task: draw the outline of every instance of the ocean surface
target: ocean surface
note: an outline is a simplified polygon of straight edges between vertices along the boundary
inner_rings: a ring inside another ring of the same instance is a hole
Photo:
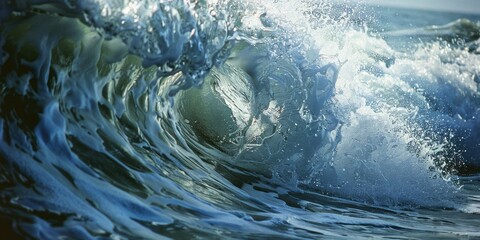
[[[480,233],[480,15],[400,9],[316,0],[264,0],[254,1],[226,0],[171,1],[163,0],[13,0],[0,2],[0,234],[5,239],[323,239],[478,239]]]

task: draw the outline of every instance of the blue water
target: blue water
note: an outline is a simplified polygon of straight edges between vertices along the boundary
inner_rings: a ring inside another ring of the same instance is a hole
[[[480,158],[480,16],[316,1],[200,1],[31,0],[0,2],[0,229],[7,238],[59,239],[265,239],[366,239],[379,238],[410,239],[472,239],[480,237]]]

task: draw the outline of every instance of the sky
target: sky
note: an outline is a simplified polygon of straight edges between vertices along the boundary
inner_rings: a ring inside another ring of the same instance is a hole
[[[422,9],[454,12],[471,13],[480,15],[480,0],[399,0],[397,1],[393,0],[350,0],[355,2],[359,2],[376,5],[381,5],[401,7],[408,8]]]

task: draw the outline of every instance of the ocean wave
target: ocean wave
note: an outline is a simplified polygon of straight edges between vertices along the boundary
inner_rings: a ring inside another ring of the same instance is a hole
[[[406,37],[413,38],[438,40],[439,39],[445,40],[453,43],[462,44],[473,42],[480,38],[480,27],[479,23],[466,19],[458,19],[442,26],[435,25],[431,26],[427,26],[420,28],[390,31],[382,33],[381,35],[387,37]]]
[[[435,217],[421,229],[414,223],[391,216],[414,208],[451,209],[458,214],[478,213],[478,202],[461,190],[462,173],[478,173],[480,162],[476,153],[480,143],[480,99],[478,85],[480,56],[470,49],[454,47],[437,40],[412,49],[410,54],[392,48],[384,39],[353,28],[350,23],[329,18],[333,5],[325,2],[275,1],[246,2],[234,1],[50,1],[33,0],[0,2],[0,64],[0,173],[0,210],[17,234],[34,238],[58,238],[65,236],[76,238],[149,238],[225,237],[238,238],[275,237],[310,238],[325,235],[339,237],[345,232],[358,237],[355,225],[420,231],[435,226]],[[470,42],[472,21],[461,20],[442,27],[414,30],[414,34],[451,34]],[[385,33],[392,36],[413,33],[409,32]],[[343,208],[355,209],[343,215]]]

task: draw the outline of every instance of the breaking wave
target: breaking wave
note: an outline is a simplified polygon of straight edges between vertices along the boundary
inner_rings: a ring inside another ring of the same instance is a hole
[[[338,6],[327,2],[283,1],[199,1],[31,0],[1,2],[0,75],[0,187],[2,223],[10,226],[15,234],[37,238],[58,238],[65,236],[85,239],[98,237],[119,238],[155,238],[215,237],[250,238],[270,236],[308,238],[319,236],[360,236],[357,227],[374,226],[373,234],[388,234],[387,229],[398,229],[398,233],[435,230],[436,217],[432,216],[419,227],[415,221],[391,216],[400,213],[408,217],[416,214],[411,208],[449,209],[457,214],[479,214],[478,191],[466,194],[461,187],[465,174],[477,174],[480,168],[480,91],[479,25],[469,20],[461,19],[446,25],[372,34],[352,24],[347,13],[338,16]],[[392,39],[405,36],[423,38],[422,43],[400,50],[389,44]],[[462,231],[475,235],[475,226],[474,222],[464,224]],[[447,225],[443,232],[457,234],[456,225]]]

